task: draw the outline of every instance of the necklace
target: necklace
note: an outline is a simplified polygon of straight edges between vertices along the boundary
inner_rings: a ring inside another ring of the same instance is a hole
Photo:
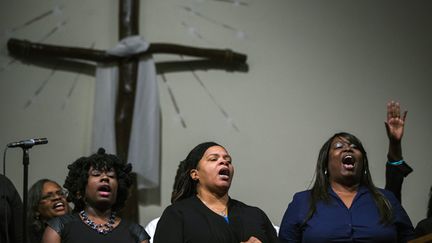
[[[227,205],[225,205],[224,209],[220,211],[213,208],[208,205],[209,204],[205,201],[197,194],[197,196],[206,206],[207,207],[214,212],[219,215],[223,217],[227,217]]]
[[[221,211],[218,212],[217,210],[216,213],[224,217],[228,216],[227,215],[227,206],[225,206],[225,208]]]
[[[210,206],[209,206],[203,201],[204,204],[210,209],[214,212],[221,216],[226,217],[227,215],[227,206],[225,206],[225,208],[223,210],[219,211],[215,209],[210,208]]]
[[[107,234],[111,232],[113,230],[115,221],[116,213],[113,211],[110,216],[107,223],[103,224],[97,224],[88,217],[87,213],[83,210],[79,213],[82,218],[82,221],[86,224],[91,228],[100,234]]]

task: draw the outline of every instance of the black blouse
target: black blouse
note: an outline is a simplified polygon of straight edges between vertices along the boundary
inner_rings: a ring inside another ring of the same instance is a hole
[[[228,212],[229,223],[227,223],[223,217],[215,213],[204,205],[195,195],[193,197],[177,202],[166,208],[159,221],[156,230],[154,238],[154,243],[181,243],[185,242],[192,243],[237,243],[248,240],[252,235],[263,242],[279,242],[277,236],[276,232],[270,220],[262,210],[256,207],[251,207],[237,200],[229,199]]]
[[[125,243],[138,243],[151,238],[146,232],[143,227],[137,224],[127,222],[123,218],[121,221],[112,231],[106,234],[100,234],[80,220],[79,214],[73,214],[71,215],[65,215],[51,219],[48,223],[48,226],[55,230],[60,235],[62,243],[82,243],[86,242],[97,243],[116,243],[120,242]]]
[[[0,243],[23,243],[23,234],[22,221],[23,207],[21,199],[16,189],[10,180],[5,176],[0,174]]]

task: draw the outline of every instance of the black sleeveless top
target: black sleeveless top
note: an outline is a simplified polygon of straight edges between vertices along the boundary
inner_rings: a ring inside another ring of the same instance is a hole
[[[99,243],[116,243],[120,242],[125,243],[139,243],[150,238],[150,237],[146,232],[143,227],[137,224],[128,222],[123,219],[120,222],[112,231],[106,234],[100,234],[80,220],[79,214],[70,214],[54,218],[48,221],[48,226],[55,230],[60,235],[62,243],[82,243],[86,242]]]

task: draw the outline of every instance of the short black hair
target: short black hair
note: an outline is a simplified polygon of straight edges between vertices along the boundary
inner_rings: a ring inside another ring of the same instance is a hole
[[[73,212],[81,212],[85,207],[85,201],[84,197],[89,175],[88,171],[91,167],[95,169],[108,171],[109,170],[114,169],[118,183],[117,196],[116,200],[111,210],[117,211],[123,208],[128,197],[129,193],[129,188],[132,183],[132,179],[131,175],[132,165],[123,161],[115,155],[111,154],[106,154],[104,148],[99,148],[98,152],[88,157],[81,157],[68,166],[69,171],[65,181],[64,186],[69,192],[67,199],[70,202],[74,204]]]

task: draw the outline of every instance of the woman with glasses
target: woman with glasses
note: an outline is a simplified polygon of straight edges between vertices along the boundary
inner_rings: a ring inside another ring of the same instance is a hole
[[[67,193],[57,182],[47,179],[41,179],[32,185],[28,194],[28,204],[27,213],[28,231],[30,243],[39,243],[41,239],[46,226],[46,222],[52,218],[64,215],[69,212],[69,206],[66,200]]]
[[[292,201],[289,205],[282,220],[279,236],[281,242],[406,242],[413,238],[413,229],[410,219],[396,198],[391,192],[377,188],[373,184],[366,152],[360,140],[352,134],[343,132],[335,134],[327,140],[320,150],[316,166],[315,177],[315,182],[310,190],[296,193]]]

